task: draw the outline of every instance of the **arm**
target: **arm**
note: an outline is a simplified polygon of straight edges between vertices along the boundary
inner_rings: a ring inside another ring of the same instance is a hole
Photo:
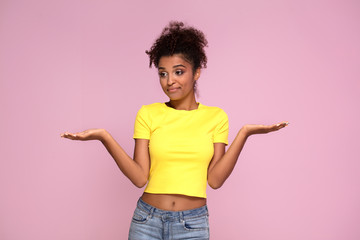
[[[259,134],[266,133],[278,130],[288,125],[288,123],[285,122],[268,126],[260,125],[246,125],[242,128],[240,130],[229,148],[225,153],[225,143],[214,143],[214,155],[212,160],[208,168],[208,184],[214,189],[220,188],[226,180],[230,175],[234,168],[238,158],[243,148],[248,137],[254,134]]]
[[[148,148],[149,140],[145,139],[136,139],[135,142],[134,156],[133,159],[128,155],[110,134],[104,129],[91,129],[78,133],[73,134],[71,133],[65,133],[60,136],[62,137],[74,140],[100,140],[113,158],[118,166],[125,176],[129,178],[132,183],[136,186],[140,188],[144,186],[147,182],[149,172],[150,162],[149,152]]]

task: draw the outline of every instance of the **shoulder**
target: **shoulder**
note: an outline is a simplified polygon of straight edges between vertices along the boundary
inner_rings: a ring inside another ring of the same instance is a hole
[[[153,104],[144,105],[138,110],[138,114],[145,115],[145,114],[149,116],[154,115],[156,115],[164,111],[164,104],[162,103],[151,103]]]
[[[151,103],[153,104],[143,105],[142,105],[141,109],[151,110],[158,109],[162,108],[163,103]]]
[[[221,116],[227,117],[227,116],[226,112],[222,109],[218,107],[214,106],[208,106],[201,104],[201,109],[205,112],[209,113],[210,114],[215,114]]]

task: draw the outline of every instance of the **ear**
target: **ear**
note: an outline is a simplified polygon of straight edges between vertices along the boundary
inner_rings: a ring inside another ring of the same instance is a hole
[[[194,80],[197,81],[200,77],[201,69],[199,68],[197,69],[196,70],[194,74]]]

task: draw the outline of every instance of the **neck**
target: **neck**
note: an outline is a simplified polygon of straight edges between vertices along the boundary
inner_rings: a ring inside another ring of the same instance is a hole
[[[170,100],[167,104],[168,106],[178,110],[194,110],[198,108],[198,103],[196,101],[195,96],[194,98],[188,101],[174,100]]]

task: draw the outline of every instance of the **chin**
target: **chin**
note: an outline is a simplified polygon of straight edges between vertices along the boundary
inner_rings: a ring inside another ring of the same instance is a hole
[[[167,94],[167,95],[171,101],[172,100],[175,101],[175,100],[179,100],[182,98],[180,96],[176,96],[175,94],[175,96],[171,94]]]

